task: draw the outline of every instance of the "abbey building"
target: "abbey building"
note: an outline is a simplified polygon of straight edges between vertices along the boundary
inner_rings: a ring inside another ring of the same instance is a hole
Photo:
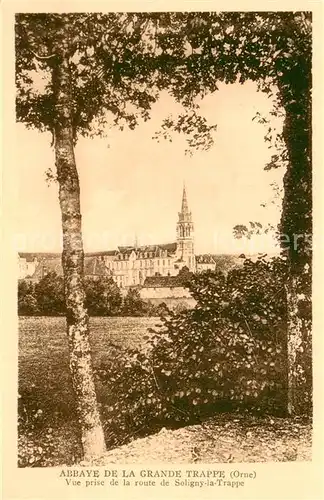
[[[215,269],[215,261],[212,255],[204,255],[196,256],[194,246],[194,226],[191,212],[189,209],[186,190],[184,185],[182,196],[181,208],[176,226],[176,241],[172,243],[141,246],[122,246],[114,250],[85,254],[85,275],[94,277],[104,275],[111,276],[120,288],[126,288],[138,285],[143,286],[147,279],[166,277],[173,277],[178,275],[182,268],[186,268],[191,272],[197,272],[208,269]],[[27,278],[37,281],[52,270],[62,275],[61,254],[19,253],[19,278]]]

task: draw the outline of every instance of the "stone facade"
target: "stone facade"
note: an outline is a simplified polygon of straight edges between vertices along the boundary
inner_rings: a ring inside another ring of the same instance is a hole
[[[38,264],[38,260],[36,256],[27,254],[19,254],[18,264],[19,268],[19,277],[21,278],[25,278],[34,275],[35,272]]]

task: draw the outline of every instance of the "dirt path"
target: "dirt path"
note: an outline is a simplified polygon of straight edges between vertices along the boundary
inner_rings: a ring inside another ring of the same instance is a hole
[[[242,462],[295,461],[311,460],[311,424],[299,419],[265,418],[256,418],[245,416],[235,416],[223,415],[212,418],[200,425],[195,425],[175,430],[163,429],[158,433],[148,437],[135,440],[127,445],[108,451],[101,459],[95,461],[91,465],[151,463],[211,463]]]

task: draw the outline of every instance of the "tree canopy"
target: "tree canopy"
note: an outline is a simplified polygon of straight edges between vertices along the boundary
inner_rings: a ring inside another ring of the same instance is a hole
[[[304,237],[299,240],[299,253],[307,257],[311,245],[305,236],[311,234],[311,170],[309,166],[311,155],[311,64],[312,53],[311,12],[167,12],[163,13],[133,13],[21,14],[17,16],[16,41],[17,119],[29,126],[54,133],[56,114],[54,94],[55,81],[51,78],[51,71],[62,55],[62,40],[67,41],[71,79],[74,137],[98,134],[104,135],[107,123],[134,128],[141,119],[149,119],[152,104],[158,99],[160,91],[167,90],[186,107],[179,117],[169,117],[164,121],[160,134],[166,138],[170,130],[187,134],[188,148],[208,148],[213,144],[212,133],[217,125],[208,123],[199,113],[198,99],[217,90],[218,81],[243,83],[249,79],[258,82],[259,88],[277,99],[273,112],[286,114],[285,128],[278,139],[286,143],[280,154],[275,155],[269,168],[294,163],[293,174],[285,176],[285,195],[281,231],[289,235],[291,256],[298,260],[292,241],[297,226]],[[42,88],[35,84],[35,75],[43,77]],[[270,127],[267,134],[274,133]]]

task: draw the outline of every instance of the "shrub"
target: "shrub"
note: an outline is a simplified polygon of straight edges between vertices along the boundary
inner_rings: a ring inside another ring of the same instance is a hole
[[[260,411],[279,411],[285,409],[286,359],[286,337],[285,332],[286,314],[285,288],[286,266],[284,260],[276,259],[269,262],[259,258],[256,263],[246,259],[242,268],[233,268],[226,277],[219,272],[207,271],[192,278],[189,287],[197,303],[193,310],[173,315],[165,319],[163,329],[154,333],[151,340],[156,376],[166,398],[190,416],[199,416],[224,408],[233,408],[246,407]]]
[[[33,284],[25,280],[19,280],[18,285],[18,314],[27,316],[30,315],[36,315],[39,311],[38,303],[35,294],[35,288]]]
[[[242,268],[231,270],[226,277],[218,272],[208,271],[192,277],[188,285],[197,303],[194,309],[175,314],[170,311],[161,318],[163,326],[150,332],[147,351],[143,352],[131,351],[116,355],[109,365],[102,366],[98,374],[101,383],[111,396],[111,404],[104,408],[105,417],[110,429],[115,425],[131,433],[146,430],[168,424],[179,424],[197,421],[217,411],[237,409],[273,413],[283,412],[286,407],[286,350],[285,262],[279,259],[268,262],[260,258],[256,263],[246,260]]]
[[[36,297],[40,314],[45,315],[63,315],[65,312],[64,281],[62,276],[60,276],[55,272],[50,272],[42,278],[35,286],[35,297]]]
[[[24,316],[31,316],[36,315],[39,313],[39,309],[37,301],[34,295],[30,293],[29,293],[21,297],[18,298],[18,314]]]
[[[139,290],[136,288],[129,288],[126,296],[124,300],[123,309],[122,311],[124,316],[150,316],[154,312],[154,308],[151,303],[145,301],[141,298]]]
[[[76,415],[73,411],[69,411],[67,420],[62,419],[62,409],[56,404],[54,410],[48,400],[48,393],[46,387],[41,389],[32,384],[28,388],[21,391],[18,396],[18,467],[42,467],[57,466],[63,463],[70,465],[80,462],[81,452],[78,435],[75,435]]]
[[[101,276],[95,279],[91,278],[85,278],[86,306],[90,316],[113,316],[120,313],[122,302],[122,298],[120,290],[111,277]]]

